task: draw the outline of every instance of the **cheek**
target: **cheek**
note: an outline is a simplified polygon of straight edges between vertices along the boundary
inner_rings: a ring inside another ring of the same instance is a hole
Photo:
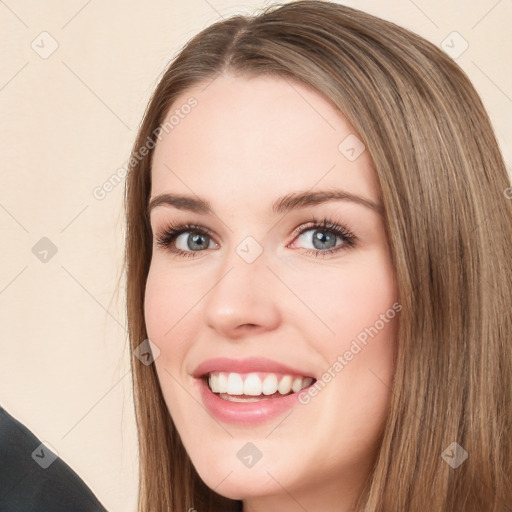
[[[175,383],[184,379],[182,363],[186,355],[187,348],[185,343],[181,343],[179,339],[185,339],[183,328],[194,312],[190,310],[187,316],[184,304],[188,302],[184,296],[186,288],[180,293],[176,293],[176,289],[180,287],[168,272],[161,272],[158,268],[158,264],[152,264],[147,278],[144,301],[144,314],[148,338],[159,348],[159,353],[154,362],[156,372],[168,410],[175,421],[183,421],[183,412],[187,412],[181,401],[188,397],[183,396],[182,387]],[[179,322],[180,318],[184,319]]]
[[[148,338],[157,345],[160,350],[160,355],[155,362],[157,368],[163,366],[170,369],[170,364],[179,361],[180,344],[179,340],[180,336],[179,332],[185,323],[178,322],[180,318],[187,319],[193,311],[186,315],[185,305],[189,303],[186,296],[188,288],[180,286],[168,273],[160,272],[157,265],[152,264],[147,278],[144,301],[144,316]],[[176,293],[177,286],[181,293]]]
[[[188,296],[192,287],[188,286],[176,279],[175,273],[170,272],[160,260],[160,258],[154,258],[151,263],[146,283],[144,302],[144,316],[149,337],[162,340],[172,337],[173,332],[178,329],[173,327],[179,319],[185,315],[186,311],[186,305],[194,298]]]
[[[327,347],[334,347],[338,350],[346,343],[359,336],[364,337],[365,329],[370,328],[378,321],[378,328],[382,330],[380,317],[388,311],[397,300],[398,294],[394,278],[394,271],[386,255],[377,252],[359,257],[355,255],[357,263],[330,267],[327,272],[324,267],[320,272],[303,273],[294,285],[294,291],[313,314],[302,315],[309,326],[308,330],[316,329],[316,336],[312,338],[322,342]],[[293,307],[303,310],[303,306],[295,302]]]
[[[394,360],[399,311],[396,304],[398,295],[392,270],[384,259],[376,257],[359,266],[353,266],[350,271],[340,270],[329,280],[318,279],[304,283],[304,288],[309,290],[309,304],[315,312],[335,334],[330,333],[316,321],[304,322],[304,336],[314,341],[316,351],[320,353],[325,363],[325,370],[320,379],[318,394],[305,399],[307,412],[318,421],[318,427],[312,427],[311,436],[315,439],[333,439],[328,445],[319,440],[315,448],[316,453],[321,454],[335,466],[350,461],[365,460],[376,447],[389,409],[390,392],[394,371]],[[345,454],[332,459],[332,453]],[[324,292],[328,284],[329,293]],[[319,328],[324,333],[321,337]]]

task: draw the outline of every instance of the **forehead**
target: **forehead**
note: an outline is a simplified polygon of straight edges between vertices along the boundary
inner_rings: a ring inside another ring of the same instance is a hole
[[[199,84],[180,95],[169,110],[165,120],[172,118],[172,129],[162,135],[153,155],[151,196],[166,192],[176,192],[197,195],[210,201],[214,208],[221,208],[227,200],[232,207],[266,208],[273,198],[298,190],[342,188],[377,202],[379,195],[376,177],[368,151],[364,151],[356,160],[349,160],[344,152],[346,141],[357,140],[353,127],[331,103],[308,86],[287,79],[263,76],[248,78],[230,75],[222,75],[214,80]]]

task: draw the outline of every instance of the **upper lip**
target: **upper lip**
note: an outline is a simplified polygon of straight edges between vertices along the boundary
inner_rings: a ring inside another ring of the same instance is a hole
[[[290,375],[294,375],[306,377],[311,376],[309,372],[289,366],[283,364],[266,358],[258,357],[251,357],[243,359],[234,359],[222,357],[205,360],[196,367],[192,375],[197,378],[202,377],[209,373],[217,371],[227,372],[242,373],[260,372],[281,373]]]

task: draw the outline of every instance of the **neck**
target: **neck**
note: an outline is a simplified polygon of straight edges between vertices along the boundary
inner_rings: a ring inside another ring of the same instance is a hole
[[[307,486],[286,489],[273,477],[274,483],[283,491],[277,494],[249,497],[243,500],[242,512],[355,512],[357,500],[363,490],[365,479],[358,475],[352,474],[350,478],[339,477],[329,482],[319,482],[311,480]]]

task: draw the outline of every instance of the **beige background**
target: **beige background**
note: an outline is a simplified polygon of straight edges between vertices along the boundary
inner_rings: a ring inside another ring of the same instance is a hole
[[[123,307],[123,281],[117,298],[113,292],[120,274],[123,246],[122,183],[99,201],[92,193],[125,164],[147,101],[167,63],[191,36],[219,18],[271,4],[259,1],[204,0],[135,2],[84,0],[62,1],[8,0],[0,2],[0,30],[2,35],[0,79],[0,146],[1,150],[0,217],[2,263],[0,267],[0,404],[51,446],[82,477],[110,512],[135,511],[137,485],[137,451]],[[342,2],[409,28],[440,46],[448,44],[458,54],[467,40],[469,47],[456,59],[469,76],[482,97],[493,122],[507,163],[512,162],[512,31],[512,3],[507,0],[446,1],[400,0],[377,2],[362,0]],[[58,251],[44,263],[31,250],[42,237],[50,239]]]

